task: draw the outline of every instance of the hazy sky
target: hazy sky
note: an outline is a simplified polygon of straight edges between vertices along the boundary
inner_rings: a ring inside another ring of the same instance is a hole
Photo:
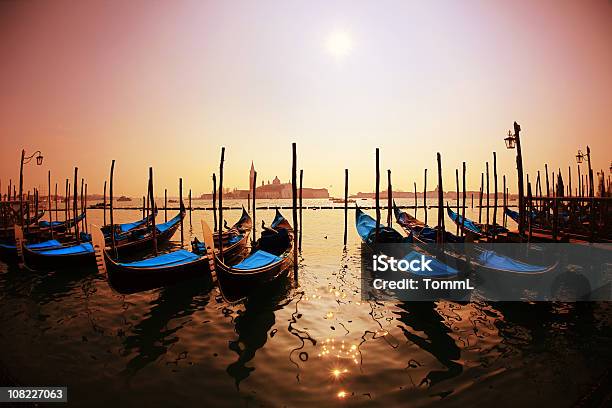
[[[213,1],[9,1],[0,3],[0,177],[4,193],[9,178],[18,179],[20,149],[44,151],[45,166],[27,166],[26,188],[38,183],[46,191],[46,171],[50,168],[55,181],[71,177],[75,164],[88,181],[90,192],[100,192],[112,158],[116,160],[117,191],[140,196],[146,189],[147,167],[155,167],[157,192],[176,192],[179,175],[198,194],[211,190],[211,173],[217,171],[221,145],[226,147],[226,186],[247,187],[250,164],[253,159],[261,179],[290,179],[292,140],[298,143],[299,167],[305,169],[305,186],[328,187],[336,195],[341,194],[345,167],[351,169],[351,192],[374,190],[374,147],[381,147],[382,171],[392,168],[395,189],[411,190],[415,177],[421,190],[424,167],[430,168],[429,187],[435,184],[435,152],[442,152],[446,189],[454,189],[454,169],[467,160],[469,189],[477,189],[484,162],[498,152],[499,174],[508,174],[511,190],[516,190],[515,152],[506,150],[502,140],[515,119],[522,125],[526,172],[533,174],[547,161],[551,169],[571,167],[576,177],[576,150],[591,145],[594,168],[609,171],[612,147],[612,1],[586,1]]]

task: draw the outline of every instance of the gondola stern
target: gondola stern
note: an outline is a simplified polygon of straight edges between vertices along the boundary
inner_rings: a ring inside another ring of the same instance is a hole
[[[107,275],[106,258],[105,250],[106,246],[106,242],[102,230],[96,225],[92,225],[92,244],[94,251],[97,269],[99,273],[103,275]]]

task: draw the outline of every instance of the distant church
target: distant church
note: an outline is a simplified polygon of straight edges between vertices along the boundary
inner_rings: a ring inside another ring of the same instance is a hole
[[[262,179],[261,185],[256,187],[256,199],[285,199],[292,198],[292,186],[290,182],[282,183],[276,175],[274,179],[271,183],[268,179],[267,185]],[[243,190],[235,189],[225,193],[225,197],[229,199],[245,199],[252,196],[253,185],[255,180],[255,172],[254,164],[252,161],[249,176],[249,186],[248,190]],[[302,192],[303,198],[329,198],[328,190],[324,188],[303,188]],[[213,194],[202,194],[200,199],[211,199]]]

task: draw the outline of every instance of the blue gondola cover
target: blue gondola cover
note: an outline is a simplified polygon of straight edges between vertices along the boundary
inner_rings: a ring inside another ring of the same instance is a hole
[[[262,250],[258,250],[249,256],[239,263],[233,266],[232,269],[246,270],[260,268],[271,264],[280,261],[282,258]]]
[[[138,261],[126,263],[120,263],[120,265],[135,268],[150,268],[163,267],[176,266],[189,263],[200,259],[202,257],[186,250],[179,250],[164,254],[154,257]]]

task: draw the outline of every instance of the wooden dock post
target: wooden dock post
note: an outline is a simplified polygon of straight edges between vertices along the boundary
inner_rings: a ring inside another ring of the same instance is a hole
[[[462,209],[461,236],[465,235],[464,234],[465,215],[466,209],[466,162],[462,162],[462,185],[463,189],[462,202]]]
[[[292,213],[294,233],[294,243],[293,241],[294,249],[293,257],[294,277],[297,283],[298,275],[298,249],[297,238],[299,234],[299,230],[301,226],[298,225],[297,206],[297,147],[295,141],[292,144],[292,207]]]
[[[190,226],[192,223],[192,190],[190,187],[189,191],[189,195],[188,197],[189,203],[189,216]]]
[[[545,214],[545,218],[548,223],[549,219],[550,198],[550,191],[549,176],[547,163],[545,163],[545,172],[546,192],[546,199],[544,207]]]
[[[484,179],[484,173],[481,172],[481,183],[479,193],[479,223],[482,223],[482,205],[483,199]]]
[[[495,227],[497,224],[497,218],[498,196],[498,186],[497,169],[497,165],[496,152],[493,152],[493,166],[494,188],[494,198],[493,221],[493,227],[494,225],[493,231],[495,232]]]
[[[147,216],[148,215],[146,210],[148,207],[148,203],[146,206],[145,201],[145,196],[142,196],[142,217],[144,220]]]
[[[541,195],[542,197],[541,190],[541,183],[540,170],[537,171],[537,176],[535,190],[535,195],[540,198],[536,199],[536,203],[538,210],[541,210]]]
[[[444,240],[444,222],[443,199],[443,190],[442,173],[441,156],[439,152],[437,154],[438,176],[438,222],[437,241],[440,245]]]
[[[349,175],[349,171],[347,167],[344,172],[345,173],[344,192],[344,228],[343,243],[345,248],[346,248],[347,242],[347,238],[348,210],[348,191]]]
[[[87,183],[85,183],[85,193],[83,197],[84,207],[83,205],[84,217],[84,221],[85,233],[88,234],[88,229],[87,210],[87,193],[88,195],[87,188]]]
[[[569,193],[568,196],[571,197],[572,197],[572,187],[571,166],[568,166],[568,189]]]
[[[502,189],[503,197],[503,205],[504,211],[502,217],[502,225],[505,229],[507,226],[507,219],[506,208],[508,208],[508,197],[506,193],[506,176],[504,173],[503,178],[503,191]]]
[[[379,227],[381,214],[380,213],[380,178],[379,155],[379,148],[376,148],[375,155],[375,206],[376,218],[375,241],[375,246],[378,242],[379,234]]]
[[[60,220],[58,218],[58,184],[56,181],[55,186],[54,202],[55,206],[55,219],[56,221]]]
[[[109,217],[110,215],[111,235],[111,246],[114,257],[117,258],[117,255],[115,239],[115,232],[113,212],[113,180],[115,160],[113,159],[111,164],[110,177],[109,195],[110,207],[110,212]]]
[[[69,216],[69,210],[68,206],[69,200],[69,179],[66,179],[65,188],[64,210],[64,216],[67,226],[67,230],[69,230],[69,222],[68,224]]]
[[[591,164],[590,148],[587,144],[587,152],[586,157],[587,155],[588,170],[589,190],[589,197],[595,197],[593,172]]]
[[[155,219],[154,196],[153,168],[149,166],[149,183],[148,194],[150,198],[149,201],[151,205],[151,211],[152,216],[151,218],[153,237],[153,250],[154,256],[158,256],[157,235],[157,231],[155,223]]]
[[[182,212],[184,207],[183,204],[183,182],[182,178],[179,178],[179,203],[180,211]],[[181,241],[181,248],[185,247],[184,246],[184,223],[183,221],[184,217],[182,213],[180,217],[181,223],[180,227],[181,235],[180,233]]]
[[[303,227],[302,220],[302,215],[303,199],[302,195],[303,187],[303,169],[300,169],[299,184],[299,247],[298,247],[300,254],[302,250],[302,225]]]
[[[578,196],[582,197],[582,178],[580,169],[580,165],[578,163],[577,167],[578,181]]]
[[[224,163],[225,147],[221,147],[221,154],[219,170],[220,174],[219,175],[219,236],[218,234],[219,240],[219,257],[222,262],[223,260],[223,243],[222,239],[223,233],[223,171]]]
[[[75,238],[78,244],[80,241],[78,222],[78,213],[77,215],[78,207],[77,203],[78,173],[78,169],[79,168],[75,167],[74,176],[74,184],[73,207],[73,211],[74,221],[73,219],[74,226]]]
[[[212,176],[213,185],[213,189],[212,196],[213,200],[212,200],[214,223],[214,227],[213,231],[217,231],[218,227],[217,222],[217,217],[216,200],[217,200],[216,196],[217,192],[216,181],[216,175],[214,172]]]
[[[165,188],[164,191],[164,222],[167,222],[167,188]]]
[[[146,214],[145,216],[148,217],[150,213],[150,195],[148,189],[149,186],[147,186],[146,203],[146,208],[145,205],[145,196],[143,196],[143,208],[146,209]],[[146,217],[142,217],[144,218]]]
[[[459,183],[459,172],[457,168],[455,172],[456,178],[456,212],[458,216],[460,214],[460,210],[459,206],[460,206],[459,196],[460,192]],[[459,223],[455,223],[456,225],[456,233],[455,235],[459,236],[459,230],[460,232]]]
[[[20,212],[20,216],[19,225],[24,226],[24,213],[23,192],[23,169],[25,157],[25,150],[22,150],[21,159],[20,170],[19,191]]]
[[[489,167],[489,163],[487,160],[486,165],[486,225],[487,231],[490,224],[489,211],[490,213],[490,190],[489,186],[490,184]]]
[[[106,198],[107,192],[107,182],[105,179],[104,183],[103,192],[103,225],[105,226],[107,225],[106,214],[106,210],[107,202]]]
[[[519,221],[518,225],[519,235],[522,235],[524,232],[525,218],[525,211],[524,200],[525,196],[524,192],[523,169],[522,152],[520,136],[521,128],[519,124],[515,120],[513,124],[514,132],[514,139],[516,146],[517,155],[516,156],[516,164],[518,180],[518,195],[519,217]]]
[[[53,223],[51,205],[51,172],[52,171],[48,170],[48,202],[49,216],[49,220],[50,234],[52,240],[53,238]]]
[[[529,214],[527,217],[528,227],[528,242],[532,242],[533,230],[533,222],[532,218]],[[528,199],[531,206],[532,199],[532,195],[531,184],[528,180],[527,185],[527,190]]]
[[[417,197],[417,185],[415,180],[414,185],[414,206],[415,204],[414,213],[414,217],[417,218],[417,210],[418,206]]]
[[[392,226],[392,190],[391,175],[391,171],[389,168],[387,171],[388,186],[387,191],[387,226],[390,227]]]
[[[426,226],[427,224],[427,219],[428,211],[426,199],[427,199],[427,169],[425,169],[424,172],[424,188],[423,197],[424,217],[424,222]]]

